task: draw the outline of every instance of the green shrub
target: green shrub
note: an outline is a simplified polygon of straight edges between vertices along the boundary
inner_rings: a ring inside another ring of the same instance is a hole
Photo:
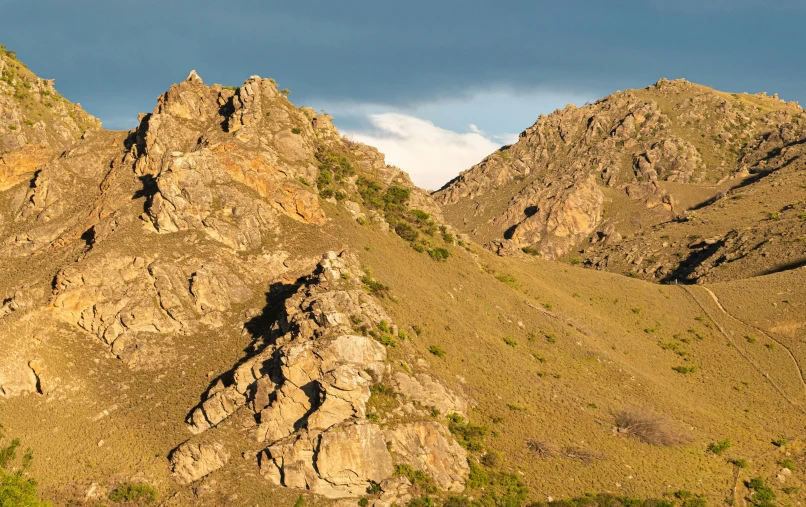
[[[748,464],[748,462],[744,459],[735,459],[730,462],[739,468],[747,468]]]
[[[388,347],[396,347],[397,343],[395,339],[390,335],[385,334],[381,334],[377,339],[380,343]]]
[[[784,437],[780,437],[772,441],[772,444],[777,447],[782,447],[786,445],[787,441]]]
[[[289,89],[285,88],[280,91],[280,93],[286,96],[290,95],[290,93],[291,93]]]
[[[300,183],[301,183],[306,186],[311,186],[310,182],[305,178],[304,177],[300,177],[299,179]]]
[[[320,190],[319,194],[322,198],[327,199],[333,197],[334,193],[332,189],[328,188],[323,188],[325,189]]]
[[[471,423],[458,414],[453,413],[448,415],[449,429],[461,446],[470,451],[479,451],[483,450],[483,440],[489,429],[485,426],[480,426]]]
[[[748,499],[751,505],[758,507],[774,507],[778,504],[775,502],[776,496],[773,490],[764,483],[763,479],[759,477],[756,477],[745,482],[746,487],[750,490],[752,490],[752,494]]]
[[[405,331],[403,330],[399,330],[398,333],[398,337],[402,340],[409,340],[410,338],[409,334]]]
[[[506,344],[512,347],[518,346],[517,345],[517,341],[512,338],[507,336],[508,337],[504,337],[503,340]]]
[[[291,129],[291,132],[294,134],[301,134],[301,129],[297,127],[295,127]]]
[[[26,119],[24,123],[28,126],[33,126],[34,124],[34,122],[32,120],[28,119]]]
[[[426,250],[424,245],[420,243],[413,242],[409,244],[414,250],[420,253],[422,253]]]
[[[783,460],[780,463],[781,467],[786,468],[792,471],[796,470],[796,468],[793,460],[788,458]]]
[[[540,255],[540,251],[539,250],[535,248],[530,246],[522,247],[522,251],[527,254],[536,256]]]
[[[330,185],[333,181],[333,177],[332,173],[328,170],[320,170],[319,174],[317,178],[317,185],[321,187]]]
[[[37,484],[35,480],[27,476],[27,471],[30,467],[33,457],[32,451],[28,448],[22,457],[18,468],[12,468],[12,462],[17,458],[17,450],[21,445],[19,439],[12,439],[8,445],[0,445],[0,507],[50,507],[50,503],[40,500],[37,496]],[[0,425],[0,441],[5,437],[2,425]]]
[[[17,126],[13,125],[8,125],[8,129],[13,131],[16,130],[17,130]]]
[[[402,222],[397,222],[394,226],[394,230],[398,236],[407,241],[413,242],[419,237],[419,233],[412,225],[404,221],[400,221]]]
[[[513,276],[506,274],[502,274],[494,276],[500,282],[504,283],[509,286],[514,287],[517,285],[517,280]]]
[[[148,484],[139,483],[141,484],[123,484],[112,491],[109,496],[109,499],[117,503],[128,502],[134,502],[148,504],[156,501],[157,495],[157,490]]]
[[[294,507],[303,507],[305,504],[304,497],[300,494],[295,502]]]
[[[697,372],[698,370],[698,366],[696,365],[688,366],[680,365],[682,366],[678,366],[671,368],[675,371],[682,374],[693,373]]]
[[[444,248],[439,247],[428,250],[429,256],[433,259],[440,262],[445,262],[450,256],[450,252]]]
[[[432,354],[440,358],[444,358],[446,354],[446,352],[443,348],[438,345],[431,345],[428,350]]]
[[[581,260],[580,259],[575,257],[576,258],[571,258],[569,262],[573,265],[577,265],[581,264]]]
[[[335,194],[335,197],[337,201],[341,201],[347,198],[347,193],[342,190],[338,190]]]
[[[709,444],[707,448],[707,451],[717,455],[721,455],[725,451],[733,445],[729,439],[724,440],[720,441]]]
[[[380,297],[384,297],[388,295],[390,290],[388,286],[378,281],[373,278],[369,274],[365,274],[361,280],[364,287],[370,294],[375,295]]]

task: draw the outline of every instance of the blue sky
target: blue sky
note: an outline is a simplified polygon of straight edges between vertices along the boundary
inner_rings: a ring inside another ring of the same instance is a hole
[[[423,186],[436,187],[496,145],[507,141],[534,122],[538,115],[570,103],[582,104],[621,89],[647,86],[661,77],[681,77],[724,90],[777,93],[786,100],[806,100],[804,56],[806,2],[799,0],[653,0],[631,1],[458,0],[358,1],[189,0],[118,2],[103,0],[0,0],[0,42],[12,49],[41,77],[56,78],[59,91],[102,119],[108,128],[131,128],[138,112],[153,109],[157,95],[195,68],[206,81],[234,85],[255,74],[273,78],[292,90],[291,101],[333,113],[338,127],[359,139],[373,141]],[[390,152],[408,153],[405,164]]]

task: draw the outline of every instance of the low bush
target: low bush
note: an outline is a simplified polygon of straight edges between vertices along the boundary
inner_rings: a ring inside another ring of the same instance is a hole
[[[443,262],[447,260],[450,256],[450,252],[444,248],[439,247],[437,248],[433,248],[428,251],[429,256],[434,260]]]
[[[466,420],[461,416],[455,413],[448,415],[449,429],[461,446],[468,450],[477,452],[483,450],[483,440],[486,436],[488,431],[488,427],[473,424]]]
[[[763,479],[759,477],[755,477],[745,482],[745,486],[753,492],[747,499],[752,506],[759,507],[774,507],[778,505],[776,501],[776,495],[772,489],[764,483]]]
[[[733,445],[729,439],[724,440],[720,441],[709,444],[707,448],[707,451],[717,455],[721,455],[725,451]]]
[[[157,500],[157,490],[149,484],[139,483],[137,484],[123,484],[112,491],[109,496],[109,499],[117,503],[128,502],[135,502],[141,504],[149,504]]]
[[[432,354],[440,358],[444,358],[446,354],[446,352],[443,348],[438,345],[431,345],[428,350]]]

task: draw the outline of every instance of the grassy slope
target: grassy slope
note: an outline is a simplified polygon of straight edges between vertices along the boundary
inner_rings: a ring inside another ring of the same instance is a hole
[[[682,287],[655,285],[610,274],[542,261],[497,258],[474,247],[475,255],[457,247],[447,263],[437,263],[411,249],[400,238],[354,222],[342,210],[325,208],[334,221],[323,229],[288,222],[284,248],[311,257],[347,242],[378,279],[390,286],[396,301],[383,300],[394,320],[414,337],[391,351],[393,358],[413,362],[416,357],[427,359],[433,372],[476,402],[470,418],[496,431],[487,438],[487,447],[504,452],[503,468],[521,472],[536,501],[593,491],[617,491],[640,495],[657,495],[678,489],[707,493],[714,502],[725,498],[733,486],[733,467],[724,459],[704,452],[709,442],[729,438],[735,443],[726,456],[748,458],[774,449],[769,442],[781,435],[794,436],[806,420],[721,335],[700,306]],[[1,417],[10,432],[35,449],[34,474],[41,479],[41,489],[59,504],[74,494],[80,498],[92,481],[108,486],[141,477],[160,488],[163,500],[179,493],[169,504],[234,502],[252,505],[290,505],[298,493],[273,489],[258,475],[253,456],[259,448],[243,437],[236,418],[206,436],[224,440],[232,452],[230,464],[201,483],[211,491],[195,500],[190,489],[179,490],[169,478],[168,452],[189,436],[182,421],[210,381],[230,368],[240,357],[250,338],[233,332],[174,339],[166,357],[170,365],[161,371],[133,371],[109,355],[97,340],[77,330],[61,327],[60,333],[50,335],[46,364],[60,366],[50,373],[77,387],[66,399],[43,403],[35,394],[5,401]],[[612,434],[613,412],[625,407],[647,407],[670,418],[693,442],[678,448],[655,447]],[[527,453],[525,438],[548,440],[559,446],[579,445],[608,458],[585,463],[560,457],[542,461]],[[782,349],[769,350],[759,346],[757,359],[790,398],[802,397],[803,390],[787,371]],[[152,254],[180,249],[193,234],[159,235],[148,248]],[[689,363],[657,343],[670,341],[676,332],[688,339]],[[773,473],[770,457],[751,462],[752,472]],[[738,336],[745,332],[740,326],[714,314],[727,331]],[[671,367],[697,363],[699,372],[682,375]],[[443,360],[428,353],[428,346],[438,344],[448,352]],[[769,288],[761,278],[752,290],[765,295]],[[516,280],[509,285],[494,278],[504,273]],[[527,304],[551,309],[557,320]],[[132,255],[147,247],[132,240]],[[424,328],[420,337],[407,327],[415,324]],[[695,329],[705,337],[699,341],[686,330]],[[246,307],[261,307],[260,296]],[[504,337],[515,339],[517,346],[506,345]],[[802,292],[790,298],[802,305]],[[93,421],[105,409],[110,415]],[[704,293],[693,294],[707,304]],[[774,360],[763,362],[764,353]]]

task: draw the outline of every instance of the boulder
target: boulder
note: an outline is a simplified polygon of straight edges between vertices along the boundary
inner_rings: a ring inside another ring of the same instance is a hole
[[[173,451],[170,458],[174,480],[180,484],[189,484],[200,479],[225,465],[229,458],[229,454],[221,443],[194,443],[186,442]]]

